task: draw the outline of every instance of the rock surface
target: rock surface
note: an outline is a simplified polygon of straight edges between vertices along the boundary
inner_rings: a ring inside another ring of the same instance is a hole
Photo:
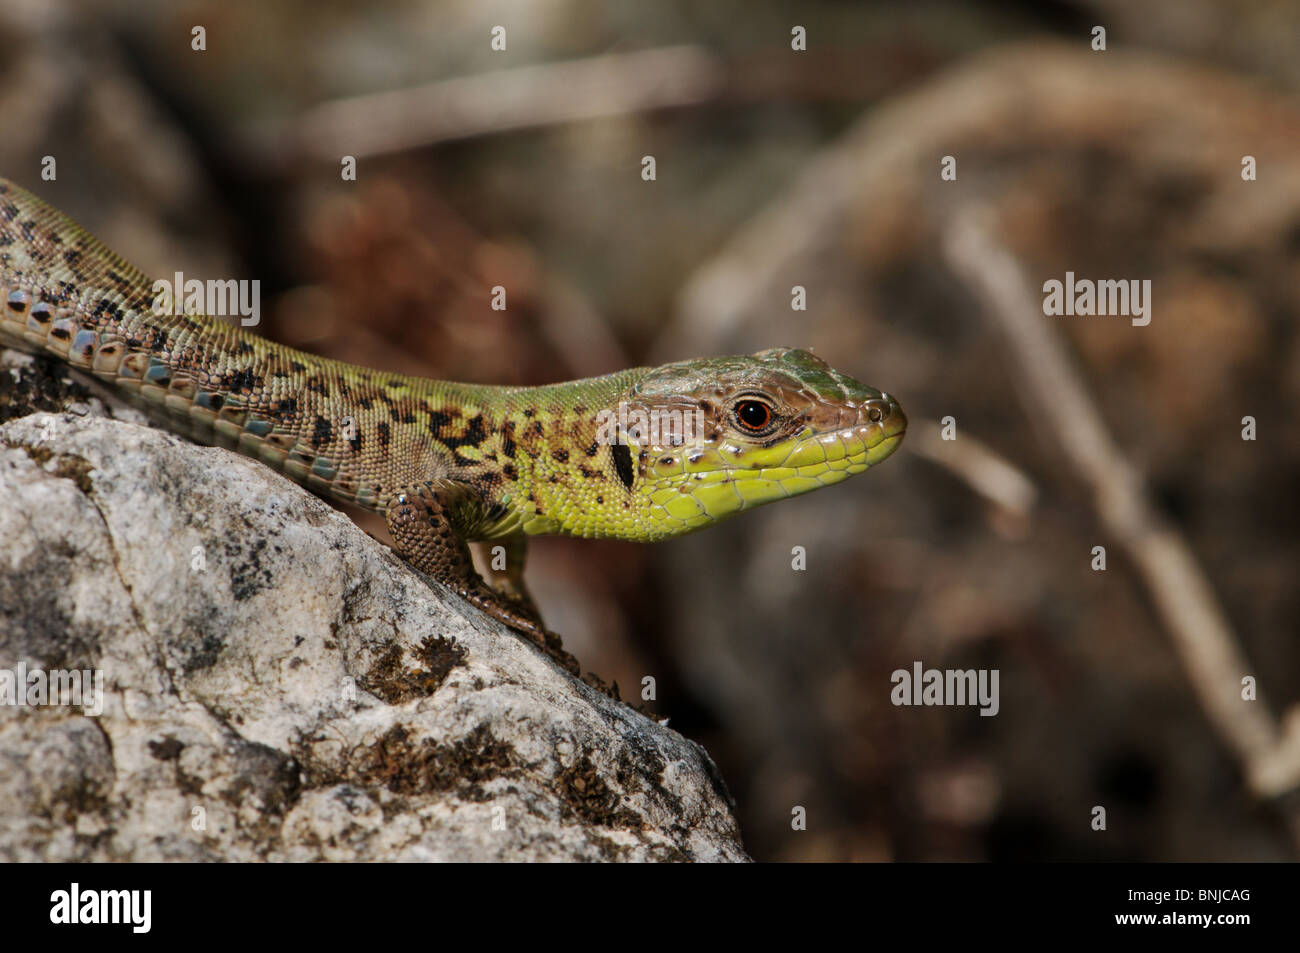
[[[136,424],[93,415],[93,399],[78,406],[85,414],[35,412],[0,425],[0,671],[103,670],[103,713],[88,714],[80,707],[0,704],[0,858],[7,860],[378,860],[425,861],[540,860],[747,860],[725,787],[704,749],[569,676],[529,644],[429,582],[327,505],[258,463]],[[49,372],[10,355],[0,373],[9,385]],[[56,399],[44,384],[24,393],[38,405]]]

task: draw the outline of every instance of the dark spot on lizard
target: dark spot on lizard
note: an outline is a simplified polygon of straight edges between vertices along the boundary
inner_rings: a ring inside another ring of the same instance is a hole
[[[225,387],[235,393],[251,392],[257,385],[256,377],[250,369],[244,369],[228,374],[225,379]]]
[[[552,451],[552,456],[557,462],[564,463],[568,462],[569,458],[569,453],[567,449],[560,448]]]
[[[321,416],[317,415],[311,440],[311,444],[313,448],[318,450],[330,441],[332,430],[330,422]]]
[[[631,490],[633,485],[633,468],[630,450],[626,444],[616,443],[611,446],[611,454],[617,475],[626,488]]]
[[[382,448],[386,448],[390,445],[391,433],[389,424],[385,421],[379,421],[376,426],[377,435],[379,443]]]
[[[463,436],[454,436],[447,434],[438,435],[440,440],[450,449],[454,451],[463,446],[480,446],[486,439],[486,430],[483,415],[480,413],[471,418],[466,427]]]
[[[451,415],[442,411],[430,410],[428,420],[428,427],[431,434],[436,437],[440,436],[450,425],[453,419]]]

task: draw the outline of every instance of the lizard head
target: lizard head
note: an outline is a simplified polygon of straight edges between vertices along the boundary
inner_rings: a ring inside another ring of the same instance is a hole
[[[833,369],[824,361],[805,350],[778,348],[742,356],[680,362],[653,369],[632,388],[625,401],[626,419],[617,441],[627,446],[621,475],[656,526],[656,535],[672,536],[706,526],[753,507],[838,483],[884,460],[900,445],[907,421],[896,399]]]

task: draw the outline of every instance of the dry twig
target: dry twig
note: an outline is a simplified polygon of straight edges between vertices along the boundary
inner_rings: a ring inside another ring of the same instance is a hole
[[[359,158],[391,153],[472,136],[655,109],[693,105],[715,97],[723,82],[723,69],[711,55],[697,47],[670,47],[625,54],[610,54],[587,59],[514,68],[325,103],[305,113],[296,125],[297,140],[311,157],[333,161],[346,154]]]
[[[1244,701],[1241,695],[1241,679],[1252,671],[1208,582],[1186,540],[1152,507],[1139,474],[1116,445],[1064,345],[1042,313],[1041,302],[1033,295],[1011,253],[998,241],[979,212],[968,209],[960,213],[945,236],[944,251],[949,264],[984,304],[987,315],[1002,333],[1013,359],[1017,386],[1026,409],[1054,436],[1072,468],[1092,492],[1095,510],[1104,530],[1124,548],[1139,572],[1187,672],[1194,692],[1212,725],[1241,763],[1250,789],[1260,798],[1278,798],[1300,784],[1300,718],[1290,717],[1281,730],[1262,700]],[[1300,812],[1291,807],[1286,818],[1300,847]]]

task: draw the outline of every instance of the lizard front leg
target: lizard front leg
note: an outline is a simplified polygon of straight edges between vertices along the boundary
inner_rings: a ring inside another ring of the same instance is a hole
[[[442,480],[408,487],[394,495],[385,510],[387,524],[399,552],[416,568],[450,588],[467,601],[511,628],[529,637],[575,676],[580,671],[577,661],[562,649],[559,638],[506,597],[490,588],[475,571],[464,534],[464,527],[472,525],[481,513],[481,500],[473,488],[461,482]]]
[[[527,537],[522,533],[484,544],[487,550],[487,564],[493,569],[487,583],[517,611],[542,626],[540,613],[524,581],[524,574],[527,552]],[[501,569],[496,568],[500,559],[504,564]],[[502,552],[496,553],[497,547],[502,547]]]

